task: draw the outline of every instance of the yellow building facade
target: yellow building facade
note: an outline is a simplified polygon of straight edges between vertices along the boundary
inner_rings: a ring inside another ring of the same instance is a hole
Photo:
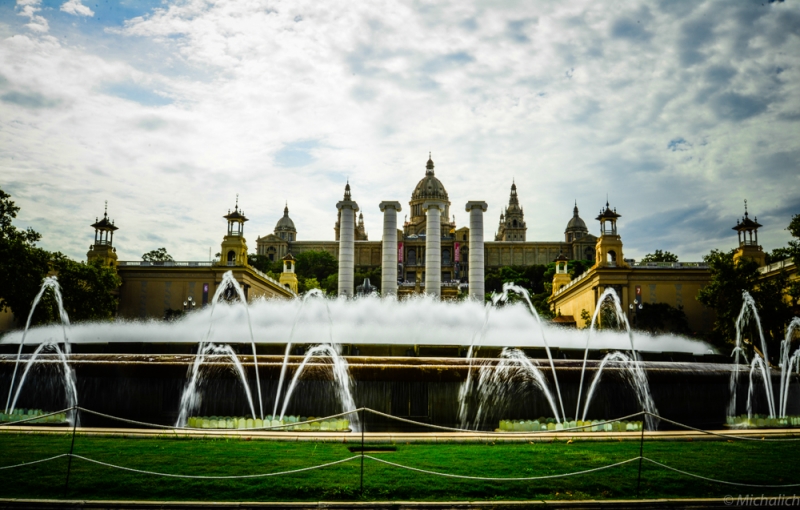
[[[549,301],[557,315],[567,319],[561,322],[574,322],[579,329],[588,326],[582,316],[585,312],[592,316],[597,305],[597,301],[606,289],[613,288],[620,300],[622,308],[627,314],[630,323],[635,324],[638,307],[645,303],[665,303],[675,308],[681,308],[686,315],[690,328],[694,331],[705,331],[712,328],[714,317],[713,312],[696,300],[699,290],[708,284],[711,276],[705,263],[667,263],[655,262],[635,264],[624,259],[622,239],[617,230],[616,222],[621,216],[607,204],[597,218],[601,225],[601,234],[596,243],[596,263],[588,271],[571,281],[566,273],[566,257],[558,264],[563,264],[563,269],[557,271],[554,277],[552,295]]]

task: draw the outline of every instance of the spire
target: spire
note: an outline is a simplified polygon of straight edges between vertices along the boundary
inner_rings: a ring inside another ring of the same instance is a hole
[[[288,216],[289,211],[288,208],[288,202],[287,200],[284,210],[284,216]]]
[[[433,163],[431,154],[429,151],[429,158],[426,164],[426,175],[428,175],[433,176],[434,174],[434,163]]]
[[[236,196],[235,211],[239,212],[238,211],[238,201],[239,195],[237,192]]]
[[[578,217],[579,215],[579,213],[577,205],[577,201],[575,199],[575,203],[574,207],[573,212],[574,217]]]
[[[512,179],[511,193],[510,191],[509,207],[510,206],[517,206],[519,205],[516,186]]]
[[[107,218],[107,206],[108,202],[109,201],[105,200],[104,214],[104,218]],[[746,201],[745,202],[746,204]]]
[[[747,200],[748,199],[744,199],[745,217],[746,218],[748,217]]]
[[[349,183],[349,179],[348,178],[347,183],[345,189],[344,196],[344,200],[351,200],[351,191]]]

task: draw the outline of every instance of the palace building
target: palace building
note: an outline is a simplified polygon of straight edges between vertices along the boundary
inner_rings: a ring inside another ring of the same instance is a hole
[[[466,226],[459,228],[451,214],[451,203],[445,186],[435,174],[435,164],[430,156],[425,165],[424,175],[412,191],[405,220],[397,229],[398,277],[401,293],[424,291],[426,274],[428,223],[425,206],[428,201],[440,201],[442,205],[438,222],[441,241],[439,252],[442,290],[445,294],[452,294],[460,283],[468,281],[470,240],[470,229]],[[577,202],[564,231],[564,239],[559,241],[527,241],[524,211],[520,203],[516,184],[512,182],[508,205],[501,210],[499,223],[493,241],[484,242],[484,270],[510,265],[550,264],[561,254],[568,254],[571,259],[594,260],[597,237],[590,234],[578,211]],[[289,252],[295,255],[310,250],[324,250],[338,258],[339,254],[341,211],[336,215],[334,226],[334,240],[302,240],[286,206],[272,233],[257,238],[257,253],[277,262]],[[369,240],[364,221],[364,211],[359,211],[354,223],[354,266],[362,270],[382,267],[382,240]]]

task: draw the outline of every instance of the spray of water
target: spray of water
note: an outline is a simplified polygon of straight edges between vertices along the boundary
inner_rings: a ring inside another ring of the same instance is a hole
[[[284,400],[279,419],[282,421],[290,402],[298,381],[312,359],[324,356],[329,357],[337,398],[344,411],[352,411],[356,409],[352,393],[352,380],[349,374],[348,365],[345,359],[339,355],[337,347],[329,344],[324,344],[311,347],[296,371],[288,388]],[[360,431],[360,424],[357,414],[353,413],[349,416],[352,431]]]
[[[657,416],[658,412],[650,393],[648,381],[644,375],[644,371],[638,368],[639,363],[625,353],[617,351],[606,355],[602,360],[588,391],[581,420],[585,421],[595,391],[599,384],[605,368],[608,364],[622,369],[621,373],[625,381],[630,384],[636,394],[637,400],[641,409]],[[654,429],[657,425],[652,415],[646,415],[645,420],[649,429]]]
[[[28,361],[20,379],[18,388],[15,393],[8,412],[13,413],[29,373],[42,354],[49,350],[54,351],[60,363],[62,370],[62,379],[65,392],[67,407],[72,408],[78,406],[78,401],[75,374],[68,362],[66,353],[60,349],[57,343],[41,343],[35,350]],[[73,409],[67,413],[68,420],[71,425],[77,419],[77,410]]]
[[[321,290],[317,289],[312,289],[306,293],[300,301],[294,319],[286,346],[277,389],[274,401],[273,416],[277,414],[277,410],[281,395],[289,358],[293,344],[295,333],[301,314],[309,299],[314,298],[320,298],[324,301],[326,308],[330,325],[329,330],[329,341],[333,345],[333,339],[332,332],[333,328],[331,315],[327,300]]]
[[[63,303],[60,286],[56,276],[51,276],[44,279],[39,291],[35,297],[32,304],[21,339],[13,372],[5,409],[5,413],[8,413],[11,405],[12,394],[14,389],[17,374],[26,337],[28,333],[33,315],[46,290],[51,289],[54,295],[58,308],[61,323],[64,345],[63,351],[67,357],[71,351],[67,330],[70,324],[68,315],[64,308]]]
[[[489,410],[502,410],[513,393],[521,392],[527,385],[531,385],[543,393],[557,422],[562,422],[557,405],[546,379],[534,360],[527,357],[521,350],[512,348],[504,348],[501,352],[500,360],[495,366],[487,365],[481,367],[478,378],[477,391],[479,402],[474,424],[479,427],[484,414]]]
[[[205,362],[208,356],[213,356],[223,358],[227,358],[231,361],[234,372],[239,378],[246,396],[251,412],[253,418],[255,419],[256,415],[251,392],[247,380],[244,369],[238,357],[233,349],[228,345],[217,345],[210,343],[203,346],[202,351],[195,359],[203,360],[192,365],[192,373],[189,379],[189,384],[182,394],[179,415],[176,424],[177,427],[184,427],[188,420],[190,414],[199,407],[201,394],[199,389],[202,382],[200,372],[201,364]]]

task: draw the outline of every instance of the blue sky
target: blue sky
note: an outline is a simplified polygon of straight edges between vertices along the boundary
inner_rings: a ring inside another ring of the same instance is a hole
[[[797,2],[724,1],[426,2],[137,1],[21,0],[0,3],[0,185],[22,208],[17,224],[43,233],[42,246],[82,259],[94,236],[89,227],[108,199],[110,215],[120,228],[114,238],[121,260],[132,260],[161,245],[180,260],[203,260],[216,251],[225,231],[223,216],[239,194],[252,250],[257,236],[271,233],[287,201],[300,239],[332,239],[337,203],[348,177],[373,240],[381,235],[380,201],[397,200],[406,205],[431,150],[438,175],[448,190],[459,227],[467,221],[462,205],[471,199],[487,201],[486,235],[491,237],[514,178],[526,216],[529,240],[561,240],[575,200],[592,232],[597,233],[596,215],[607,198],[622,216],[619,225],[627,257],[639,257],[656,249],[670,250],[685,260],[698,260],[712,248],[731,249],[736,243],[732,227],[743,212],[743,200],[764,226],[758,237],[767,250],[786,245],[790,216],[800,213],[800,7]]]

